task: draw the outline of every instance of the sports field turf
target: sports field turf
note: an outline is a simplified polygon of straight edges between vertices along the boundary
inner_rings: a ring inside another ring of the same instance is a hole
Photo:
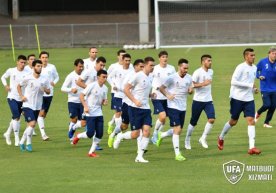
[[[200,66],[200,55],[205,54],[211,54],[213,58],[214,77],[212,87],[212,91],[216,113],[216,121],[210,135],[207,138],[209,149],[203,149],[198,142],[206,122],[206,115],[202,115],[192,137],[192,151],[184,150],[184,138],[190,117],[190,109],[192,96],[189,96],[187,111],[183,133],[180,137],[182,151],[187,160],[183,162],[174,161],[174,154],[171,139],[165,138],[160,148],[149,143],[148,151],[144,157],[151,162],[147,164],[135,163],[136,151],[136,141],[123,141],[117,151],[107,147],[107,133],[105,132],[101,145],[105,149],[99,153],[100,158],[90,158],[86,156],[92,142],[88,139],[80,141],[76,147],[70,145],[67,137],[68,125],[67,94],[61,92],[60,88],[67,74],[73,70],[73,61],[77,58],[88,58],[88,48],[45,49],[50,53],[50,63],[55,64],[60,76],[60,80],[55,89],[54,99],[46,120],[46,131],[51,140],[43,143],[39,135],[33,137],[33,153],[21,153],[18,147],[7,146],[3,138],[0,142],[0,193],[7,193],[106,193],[182,193],[186,192],[221,193],[237,192],[244,193],[269,193],[276,192],[275,178],[271,181],[248,181],[248,174],[262,174],[257,172],[250,173],[245,171],[243,178],[235,185],[230,184],[224,176],[222,168],[223,163],[233,160],[239,161],[247,165],[276,165],[276,126],[275,115],[271,123],[275,127],[271,129],[262,127],[265,116],[262,116],[256,126],[256,146],[263,151],[259,156],[251,156],[247,154],[248,145],[247,126],[242,116],[237,126],[232,129],[225,139],[225,147],[223,151],[216,149],[217,137],[225,123],[229,118],[229,92],[231,76],[237,64],[243,62],[242,52],[246,47],[230,47],[227,48],[166,49],[169,53],[169,63],[175,65],[179,58],[188,58],[190,65],[189,74]],[[6,92],[2,86],[0,92],[0,132],[1,136],[5,131],[11,116],[6,100]],[[0,74],[2,75],[7,68],[16,66],[10,50],[0,50]],[[157,55],[160,50],[130,50],[129,52],[132,56],[132,60],[152,56],[158,61]],[[120,48],[99,48],[99,56],[105,56],[107,60],[107,67],[116,61],[116,51]],[[255,64],[260,59],[267,56],[268,46],[264,47],[254,47],[256,55]],[[113,113],[108,106],[104,107],[105,129]],[[37,50],[25,50],[16,50],[16,55],[34,53],[38,55]],[[259,93],[255,98],[257,109],[261,104],[261,98]],[[25,128],[25,123],[22,116],[21,135]],[[272,174],[276,179],[275,170]],[[152,122],[155,123],[155,115]],[[37,127],[35,131],[39,134]]]

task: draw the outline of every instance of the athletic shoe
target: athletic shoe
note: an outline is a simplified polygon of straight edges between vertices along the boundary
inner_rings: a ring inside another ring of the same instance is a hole
[[[273,126],[269,124],[264,124],[263,127],[266,128],[272,128]]]
[[[186,141],[185,139],[185,149],[190,150],[191,150],[191,146],[190,141]]]
[[[37,135],[35,131],[34,129],[32,135],[35,136]]]
[[[219,150],[223,150],[224,146],[224,140],[219,138],[218,136],[217,145]]]
[[[71,127],[68,133],[68,136],[70,139],[74,136],[75,130],[74,131],[72,127]]]
[[[113,131],[115,127],[111,122],[108,122],[108,129],[107,132],[109,136]]]
[[[199,142],[202,146],[202,147],[207,149],[208,147],[208,145],[206,139],[203,139],[202,136],[199,140]]]
[[[20,149],[23,153],[26,149],[25,148],[25,144],[20,144]]]
[[[161,132],[158,132],[158,137],[156,142],[156,146],[159,147],[160,147],[160,146],[162,142],[163,138],[161,138]]]
[[[97,144],[96,151],[100,151],[104,149],[98,145]]]
[[[153,135],[151,139],[151,142],[156,145],[157,139],[158,138],[157,135]]]
[[[94,152],[90,153],[89,152],[88,157],[99,157],[99,155]]]
[[[118,149],[122,138],[122,133],[120,132],[117,136],[113,144],[113,148],[116,149]]]
[[[112,135],[109,135],[108,140],[108,147],[111,148],[112,148],[114,141],[115,137],[112,137]]]
[[[175,156],[175,160],[178,161],[185,161],[187,159],[185,157],[180,154],[182,153],[178,154],[179,155]]]
[[[42,136],[42,140],[44,141],[48,141],[50,139],[46,134]]]
[[[255,119],[254,117],[255,124],[257,122],[260,117],[260,115],[256,112],[255,115]]]
[[[12,143],[10,137],[11,136],[6,133],[4,133],[3,136],[6,140],[7,145],[11,145]]]
[[[149,161],[144,159],[143,157],[139,157],[137,156],[135,160],[136,163],[148,163]]]
[[[77,136],[75,137],[74,137],[73,141],[72,141],[75,146],[78,142],[79,140],[79,138]]]
[[[32,152],[32,144],[28,144],[27,146],[26,144],[26,149],[28,152]]]
[[[253,148],[252,148],[248,150],[248,154],[253,155],[254,154],[258,155],[262,152],[260,150],[255,147]]]

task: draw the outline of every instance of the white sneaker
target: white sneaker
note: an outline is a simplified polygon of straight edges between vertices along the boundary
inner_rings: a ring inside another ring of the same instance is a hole
[[[10,137],[11,136],[6,133],[4,133],[3,136],[6,140],[7,145],[11,145],[12,143]]]
[[[49,139],[49,138],[46,134],[42,136],[42,140],[44,141],[48,141]]]
[[[190,141],[185,141],[185,149],[190,150],[191,150],[191,146]]]
[[[199,142],[202,146],[202,147],[207,149],[208,147],[207,141],[201,137],[199,140]]]
[[[121,133],[117,134],[115,141],[114,139],[113,147],[114,149],[118,149],[122,138],[122,133],[120,132]]]
[[[272,128],[273,126],[269,124],[264,124],[263,127],[268,128]]]
[[[139,157],[137,156],[135,160],[136,163],[148,163],[149,161],[144,159],[143,157]]]

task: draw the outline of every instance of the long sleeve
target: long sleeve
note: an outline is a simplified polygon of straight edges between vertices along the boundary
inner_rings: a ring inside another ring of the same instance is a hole
[[[61,91],[68,93],[71,92],[72,87],[71,89],[72,82],[70,76],[68,75],[65,80],[61,88]]]
[[[231,85],[236,86],[251,88],[253,88],[254,83],[247,83],[241,80],[241,79],[243,68],[237,67],[232,77],[231,84]]]
[[[59,75],[57,71],[55,65],[54,67],[54,71],[53,72],[54,78],[53,83],[54,81],[54,85],[55,83],[56,85],[59,80]]]
[[[4,86],[7,86],[7,82],[6,79],[10,77],[10,69],[8,69],[1,77],[1,81]]]

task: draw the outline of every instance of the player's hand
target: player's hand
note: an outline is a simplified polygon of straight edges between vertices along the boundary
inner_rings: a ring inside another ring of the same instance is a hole
[[[115,85],[113,88],[114,91],[118,91],[118,89]]]
[[[261,80],[264,80],[265,78],[265,76],[259,76],[260,81]]]
[[[84,112],[87,113],[89,113],[89,109],[86,105],[84,108]]]
[[[188,93],[191,94],[193,93],[193,88],[191,86],[188,90]]]
[[[104,101],[103,99],[102,105],[107,105],[108,104],[108,100],[106,98]]]
[[[76,92],[77,94],[78,89],[77,88],[73,88],[72,87],[71,92],[75,94]]]
[[[142,103],[138,100],[135,99],[134,103],[137,107],[141,107],[142,105]]]
[[[22,102],[26,102],[27,100],[28,99],[24,96],[19,97],[21,98]]]
[[[259,93],[259,91],[256,87],[254,88],[253,89],[254,93],[257,94]]]
[[[11,90],[9,86],[7,85],[6,84],[5,89],[8,93],[10,90]]]
[[[168,101],[169,100],[174,100],[175,99],[175,95],[173,94],[167,94]]]
[[[54,87],[55,85],[55,83],[54,82],[49,83],[52,84],[50,85]]]
[[[151,93],[150,96],[151,99],[156,99],[157,95],[156,93]]]

